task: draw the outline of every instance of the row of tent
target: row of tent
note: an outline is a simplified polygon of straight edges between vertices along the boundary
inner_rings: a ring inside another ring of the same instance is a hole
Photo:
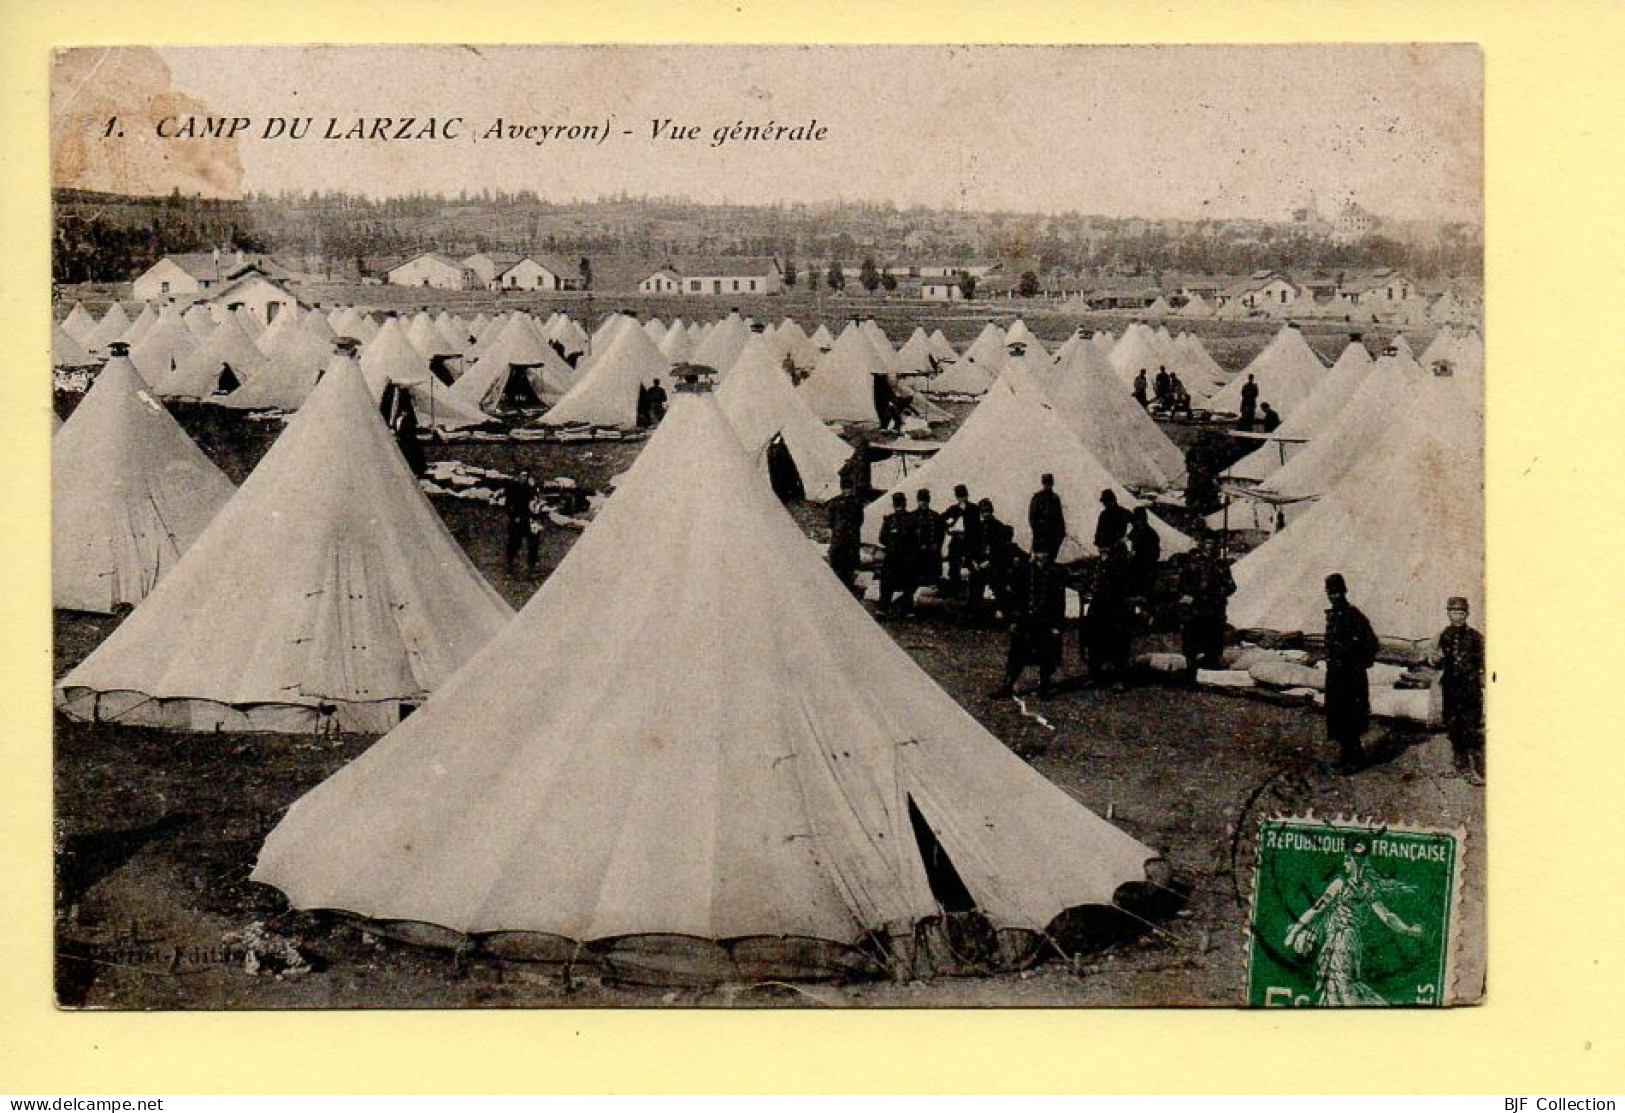
[[[1197,294],[1176,307],[1165,297],[1160,296],[1135,313],[1146,317],[1188,320],[1243,320],[1266,316],[1382,323],[1404,326],[1468,327],[1478,319],[1478,311],[1447,291],[1432,299],[1410,298],[1401,303],[1385,303],[1378,307],[1352,305],[1344,302],[1306,302],[1301,300],[1285,306],[1269,306],[1256,310],[1233,298],[1219,305]],[[1068,315],[1095,315],[1100,312],[1081,294],[1060,303],[1059,311]]]
[[[1441,331],[1419,359],[1397,344],[1375,360],[1361,343],[1352,342],[1272,437],[1225,473],[1239,500],[1208,519],[1213,528],[1271,526],[1280,518],[1287,524],[1237,563],[1230,619],[1237,626],[1315,632],[1322,624],[1324,575],[1340,572],[1379,633],[1411,641],[1433,636],[1442,625],[1445,599],[1459,595],[1481,603],[1484,568],[1483,409],[1484,346],[1475,334]]]
[[[123,357],[114,357],[55,440],[59,531],[79,528],[65,504],[116,478],[93,474],[95,460],[139,461],[155,513],[131,525],[134,548],[163,547],[172,562],[113,635],[57,683],[57,707],[72,718],[200,731],[345,729],[387,735],[291,808],[266,841],[252,877],[282,890],[295,907],[349,912],[411,939],[485,945],[498,953],[674,980],[922,974],[957,968],[940,931],[945,912],[973,914],[990,930],[991,952],[976,961],[1018,967],[1052,948],[1077,909],[1110,910],[1125,886],[1142,882],[1154,851],[1095,815],[1022,762],[942,691],[848,594],[770,491],[715,394],[684,392],[583,537],[516,618],[477,573],[414,483],[354,361],[335,361],[240,490],[231,493]],[[56,538],[69,568],[109,521]],[[770,365],[753,337],[733,381]],[[188,546],[173,531],[198,529]]]

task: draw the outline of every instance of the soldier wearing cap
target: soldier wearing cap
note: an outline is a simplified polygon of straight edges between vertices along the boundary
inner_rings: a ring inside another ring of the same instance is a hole
[[[1443,720],[1452,749],[1453,763],[1457,772],[1474,784],[1483,784],[1485,775],[1484,748],[1484,711],[1485,643],[1482,633],[1468,625],[1469,605],[1466,597],[1450,597],[1446,606],[1449,624],[1438,636],[1430,661],[1441,668],[1440,682],[1443,698]]]
[[[1377,637],[1365,615],[1348,601],[1346,583],[1342,574],[1334,573],[1326,577],[1325,590],[1330,604],[1326,611],[1325,647],[1326,664],[1325,712],[1328,737],[1339,745],[1339,770],[1346,773],[1357,771],[1363,764],[1362,738],[1369,724],[1370,708],[1368,670],[1375,661],[1378,645]]]
[[[892,498],[892,511],[883,518],[879,540],[884,551],[881,575],[880,611],[884,615],[893,615],[893,604],[896,599],[896,614],[906,614],[912,610],[914,589],[913,575],[917,566],[917,541],[915,536],[913,515],[908,508],[906,494],[894,491]]]
[[[1029,525],[1032,536],[1032,549],[1035,554],[1043,550],[1053,559],[1058,553],[1066,534],[1066,527],[1064,509],[1061,499],[1054,489],[1054,476],[1046,472],[1041,478],[1041,488],[1032,495],[1029,505]]]
[[[980,546],[981,516],[978,506],[970,500],[967,485],[959,484],[954,487],[955,502],[942,513],[941,520],[947,535],[947,574],[951,592],[957,594],[962,586],[962,577]]]
[[[857,593],[856,580],[861,554],[861,532],[864,513],[863,503],[858,495],[844,479],[840,494],[829,501],[827,508],[830,531],[829,563],[836,576],[848,590]]]

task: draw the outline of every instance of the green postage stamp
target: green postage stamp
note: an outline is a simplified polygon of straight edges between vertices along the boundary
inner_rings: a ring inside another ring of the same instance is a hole
[[[1274,818],[1261,821],[1252,909],[1248,1004],[1259,1007],[1439,1005],[1448,1000],[1461,872],[1462,832],[1311,818]]]

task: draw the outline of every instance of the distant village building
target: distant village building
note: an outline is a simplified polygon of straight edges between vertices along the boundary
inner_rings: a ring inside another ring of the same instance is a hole
[[[521,260],[520,254],[509,252],[478,252],[461,260],[462,265],[473,271],[482,287],[492,288],[496,282],[499,275]]]
[[[280,286],[257,273],[250,273],[219,288],[208,300],[211,306],[234,312],[244,310],[251,314],[263,325],[269,325],[285,312],[299,305],[298,299]]]
[[[559,264],[548,265],[529,254],[519,258],[496,275],[493,281],[487,284],[490,288],[504,290],[555,291],[570,289],[579,285],[579,279],[566,277],[566,269]]]
[[[980,279],[1001,268],[999,263],[986,261],[973,261],[966,263],[927,263],[917,264],[917,276],[923,279],[930,278],[956,278],[962,271]]]
[[[659,268],[645,275],[638,283],[638,291],[648,293],[681,293],[694,295],[777,294],[783,291],[783,272],[777,260],[772,258],[727,259],[693,260]],[[674,279],[679,287],[676,291],[668,288]]]
[[[1344,244],[1356,242],[1374,233],[1379,227],[1378,219],[1351,200],[1344,204],[1335,218],[1329,238],[1332,242]]]
[[[1340,288],[1341,297],[1347,304],[1380,312],[1387,308],[1403,307],[1412,300],[1421,297],[1420,292],[1412,281],[1397,271],[1387,268],[1374,272],[1346,277]]]
[[[1227,304],[1233,301],[1250,311],[1258,311],[1279,314],[1288,312],[1306,291],[1286,275],[1278,271],[1258,271],[1221,292],[1220,305]]]
[[[435,252],[424,252],[388,270],[385,279],[390,285],[434,288],[452,290],[466,290],[482,286],[477,273],[467,265],[449,260]]]
[[[143,301],[193,300],[247,273],[256,272],[281,277],[292,276],[285,269],[275,265],[265,256],[233,251],[214,251],[166,255],[133,280],[132,291],[134,298]]]
[[[672,268],[660,268],[638,282],[638,292],[650,294],[673,294],[680,293],[682,288],[682,277]]]

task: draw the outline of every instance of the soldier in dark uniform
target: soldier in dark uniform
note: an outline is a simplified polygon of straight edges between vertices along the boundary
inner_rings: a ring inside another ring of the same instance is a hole
[[[1041,487],[1031,498],[1029,505],[1029,525],[1032,536],[1033,553],[1044,552],[1053,560],[1058,553],[1066,534],[1066,527],[1064,509],[1061,499],[1054,489],[1054,475],[1047,473],[1041,477]]]
[[[1149,600],[1152,594],[1161,557],[1161,544],[1159,535],[1150,523],[1148,510],[1141,506],[1133,509],[1128,537],[1131,558],[1130,579],[1132,595],[1143,600]]]
[[[1099,498],[1102,508],[1098,516],[1093,540],[1095,549],[1103,555],[1128,534],[1132,519],[1130,512],[1119,504],[1115,493],[1109,489],[1101,490]]]
[[[974,615],[985,618],[986,596],[991,590],[994,610],[1008,615],[1009,571],[1014,555],[1020,551],[1015,544],[1013,528],[997,518],[992,500],[984,499],[977,504],[980,528],[978,543],[971,556],[968,595]]]
[[[635,423],[637,428],[647,428],[651,426],[649,403],[649,393],[648,388],[644,386],[640,379],[637,390],[635,409]]]
[[[1227,602],[1237,589],[1228,563],[1221,553],[1217,538],[1211,534],[1201,538],[1198,550],[1184,568],[1180,580],[1181,653],[1186,659],[1186,682],[1194,685],[1198,669],[1221,669],[1227,618]]]
[[[1130,557],[1126,541],[1120,539],[1102,552],[1086,616],[1080,627],[1080,648],[1087,659],[1090,684],[1103,684],[1120,680],[1129,665],[1131,634],[1131,607],[1129,602],[1131,586]]]
[[[921,489],[916,494],[917,504],[913,514],[913,526],[916,544],[917,563],[914,581],[916,587],[935,587],[941,579],[944,528],[941,516],[932,508],[930,490]]]
[[[1153,396],[1158,406],[1167,409],[1171,403],[1171,377],[1165,366],[1159,366],[1159,370],[1155,376]]]
[[[1254,428],[1259,391],[1253,374],[1249,374],[1246,382],[1243,386],[1240,393],[1241,400],[1238,418],[1238,428],[1243,431],[1250,431]]]
[[[1326,668],[1325,710],[1328,738],[1339,745],[1339,770],[1348,774],[1362,768],[1364,756],[1361,741],[1369,723],[1370,708],[1368,670],[1375,661],[1378,642],[1370,623],[1361,611],[1348,602],[1346,582],[1341,574],[1334,573],[1326,578],[1325,589],[1330,605],[1327,609],[1325,638]]]
[[[536,493],[534,482],[528,474],[521,472],[504,483],[503,500],[506,522],[505,568],[510,574],[522,545],[526,548],[528,571],[534,573],[537,567],[539,534],[533,527],[532,503]]]
[[[648,422],[651,427],[659,424],[666,412],[668,401],[667,393],[657,378],[652,381],[647,391]]]
[[[1132,393],[1135,400],[1142,408],[1146,408],[1149,403],[1147,392],[1148,383],[1145,369],[1141,368],[1137,373],[1134,380]]]
[[[850,487],[843,484],[840,494],[830,500],[827,508],[830,531],[829,564],[837,577],[854,595],[859,593],[856,580],[860,562],[862,524],[864,516],[864,507],[860,498]]]
[[[884,550],[881,577],[880,610],[883,616],[892,616],[894,600],[897,614],[906,614],[912,610],[915,586],[913,578],[917,564],[917,541],[915,537],[913,514],[908,510],[906,495],[897,491],[893,496],[893,509],[883,520],[879,541]]]
[[[1468,625],[1469,607],[1465,597],[1451,597],[1447,603],[1448,625],[1437,638],[1432,661],[1441,667],[1440,681],[1443,698],[1443,721],[1451,744],[1454,768],[1473,784],[1481,785],[1485,782],[1484,720],[1485,641],[1482,633]]]
[[[1261,407],[1261,428],[1265,434],[1271,433],[1278,429],[1281,423],[1281,417],[1268,402],[1264,402]]]
[[[1039,695],[1044,698],[1050,694],[1054,674],[1060,665],[1062,653],[1062,628],[1065,617],[1065,582],[1048,553],[1036,552],[1030,561],[1022,560],[1014,572],[1011,600],[1009,651],[1002,685],[991,694],[993,698],[1007,698],[1013,695],[1015,684],[1028,666],[1037,667],[1040,680]]]
[[[950,591],[957,596],[963,587],[962,577],[967,571],[981,545],[981,517],[977,504],[970,501],[967,487],[961,483],[954,488],[955,502],[942,513],[942,524],[947,536],[947,573]]]

